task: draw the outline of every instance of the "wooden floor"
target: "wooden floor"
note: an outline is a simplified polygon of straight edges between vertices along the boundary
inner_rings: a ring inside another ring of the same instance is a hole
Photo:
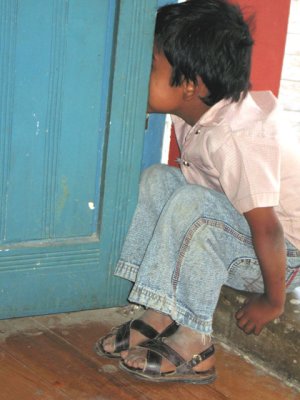
[[[217,369],[219,377],[216,382],[208,386],[203,386],[184,384],[152,384],[141,381],[118,370],[118,362],[114,360],[101,359],[93,353],[93,345],[97,338],[105,333],[111,327],[130,318],[123,309],[109,309],[51,316],[0,321],[0,400],[7,400],[64,400],[68,399],[77,400],[127,400],[131,399],[150,400],[180,399],[223,400],[290,400],[300,399],[300,393],[294,389],[286,387],[283,383],[250,364],[221,345],[217,343]]]

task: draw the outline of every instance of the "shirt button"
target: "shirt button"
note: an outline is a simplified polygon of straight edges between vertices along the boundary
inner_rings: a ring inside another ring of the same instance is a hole
[[[201,129],[197,129],[199,130],[195,131],[195,135],[197,135],[201,133]]]
[[[191,166],[190,165],[190,163],[186,161],[183,161],[182,164],[187,167]]]

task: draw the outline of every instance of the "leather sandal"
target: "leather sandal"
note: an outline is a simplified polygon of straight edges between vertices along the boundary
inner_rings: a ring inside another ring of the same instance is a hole
[[[112,329],[110,333],[105,336],[100,338],[96,343],[94,349],[97,354],[103,357],[110,358],[121,358],[120,353],[129,349],[130,337],[130,330],[132,329],[137,331],[147,338],[145,342],[149,340],[154,339],[160,337],[167,337],[172,335],[178,329],[178,325],[174,320],[163,332],[159,333],[158,331],[142,320],[137,319],[135,320],[131,320],[123,324]],[[106,339],[115,335],[115,347],[113,352],[108,352],[104,350],[103,343]]]
[[[120,362],[120,369],[135,375],[137,377],[148,381],[157,382],[184,382],[196,384],[211,384],[216,378],[215,367],[205,371],[195,371],[193,368],[213,355],[215,351],[213,344],[205,350],[195,355],[188,361],[184,360],[178,353],[164,342],[162,338],[158,338],[143,343],[135,348],[141,347],[147,349],[146,363],[143,370],[141,369],[130,367],[123,361]],[[160,372],[163,357],[169,361],[175,366],[175,370],[170,372]]]

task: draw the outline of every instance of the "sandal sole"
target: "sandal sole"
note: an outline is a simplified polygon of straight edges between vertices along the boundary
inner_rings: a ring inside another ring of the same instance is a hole
[[[204,376],[206,372],[202,372],[197,373],[189,375],[176,374],[175,372],[172,376],[172,373],[164,375],[158,376],[154,376],[145,374],[142,370],[128,367],[122,362],[120,362],[119,367],[121,370],[134,376],[145,381],[157,383],[163,383],[167,382],[172,383],[179,382],[183,383],[198,384],[203,385],[212,383],[216,380],[217,376],[215,372],[207,372],[207,374],[209,376]]]

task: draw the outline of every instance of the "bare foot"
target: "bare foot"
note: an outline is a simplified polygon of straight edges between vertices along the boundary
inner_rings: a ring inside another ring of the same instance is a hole
[[[171,336],[162,340],[173,349],[187,361],[191,360],[193,356],[207,349],[211,344],[211,339],[207,336],[201,334],[186,327],[180,326],[176,332]],[[139,347],[129,350],[128,354],[124,359],[124,363],[130,367],[131,367],[143,370],[145,366],[147,350]],[[196,371],[206,371],[213,367],[215,363],[215,357],[214,355],[197,365],[194,369]],[[170,372],[175,370],[175,366],[163,357],[161,367],[161,372]]]
[[[144,313],[139,319],[143,320],[145,322],[155,329],[160,333],[171,323],[172,323],[172,319],[168,315],[160,313],[151,309],[147,309]],[[131,329],[130,333],[129,348],[136,346],[140,344],[147,339],[146,337],[139,332],[133,329]],[[113,335],[103,340],[103,348],[106,352],[110,353],[114,352],[115,348],[115,335]],[[128,351],[121,352],[121,356],[123,359],[127,357]]]

